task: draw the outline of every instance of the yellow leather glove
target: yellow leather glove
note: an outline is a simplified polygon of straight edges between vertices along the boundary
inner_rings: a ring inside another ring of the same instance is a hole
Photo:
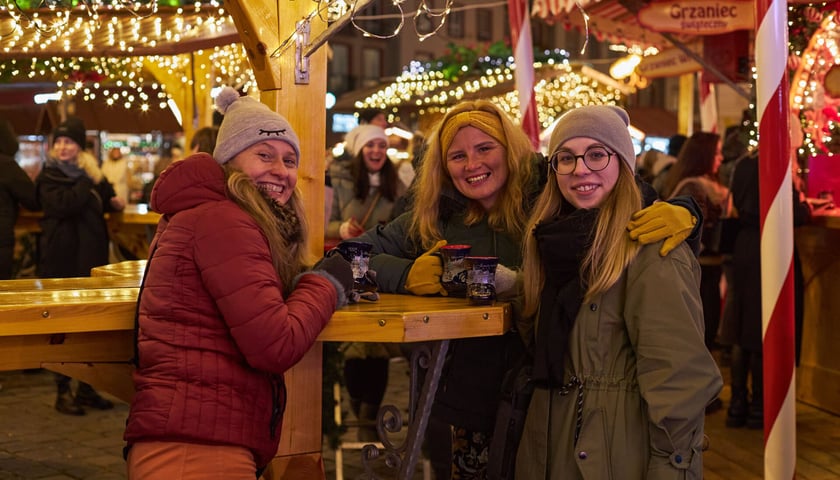
[[[629,234],[632,239],[644,244],[654,243],[664,239],[665,240],[659,252],[662,257],[667,255],[690,235],[697,221],[695,217],[685,208],[665,202],[657,202],[652,205],[635,213],[628,225]]]
[[[415,259],[414,263],[408,273],[405,288],[414,295],[427,295],[440,294],[446,296],[447,292],[443,287],[441,283],[441,276],[443,272],[441,257],[434,255],[442,246],[446,245],[446,240],[440,240],[430,249]]]

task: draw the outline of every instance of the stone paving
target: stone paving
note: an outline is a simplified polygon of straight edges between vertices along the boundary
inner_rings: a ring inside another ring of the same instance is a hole
[[[52,373],[44,370],[27,373],[19,371],[0,372],[0,469],[0,480],[126,480],[125,464],[122,456],[124,424],[128,413],[128,405],[106,394],[102,394],[115,402],[115,409],[106,411],[88,409],[86,416],[77,417],[60,414],[54,410],[55,386]],[[405,361],[396,361],[391,364],[390,382],[385,401],[406,410],[408,384],[407,367]],[[344,450],[344,479],[358,479],[362,475],[360,450]],[[328,479],[336,478],[334,452],[325,446],[323,456]],[[375,469],[382,478],[395,478],[385,467]],[[355,431],[350,428],[343,438],[347,441],[355,441]],[[419,465],[416,479],[423,479]]]

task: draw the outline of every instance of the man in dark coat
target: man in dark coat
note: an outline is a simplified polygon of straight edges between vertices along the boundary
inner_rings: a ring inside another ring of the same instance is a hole
[[[20,147],[12,125],[6,119],[0,119],[0,279],[12,279],[13,262],[15,239],[14,228],[18,215],[20,205],[30,210],[38,210],[39,208],[36,198],[34,183],[16,162],[14,157]]]

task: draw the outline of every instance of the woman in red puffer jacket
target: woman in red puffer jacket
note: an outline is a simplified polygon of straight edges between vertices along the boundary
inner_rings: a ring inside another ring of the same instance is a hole
[[[217,98],[217,104],[225,114],[213,157],[202,152],[170,166],[161,176],[152,191],[151,207],[163,215],[155,235],[139,301],[138,366],[134,379],[136,389],[125,432],[129,478],[200,478],[251,479],[268,464],[277,451],[286,396],[283,373],[304,356],[336,308],[346,304],[353,283],[350,265],[340,256],[328,257],[314,271],[304,269],[305,228],[295,188],[299,158],[299,141],[287,121],[264,105],[227,88]]]

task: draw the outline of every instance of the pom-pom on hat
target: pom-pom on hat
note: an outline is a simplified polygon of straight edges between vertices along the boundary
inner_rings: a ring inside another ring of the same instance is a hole
[[[81,149],[85,149],[86,139],[86,130],[82,121],[75,117],[69,117],[52,132],[53,144],[60,137],[67,137],[76,143]]]
[[[219,128],[213,155],[214,159],[220,164],[225,164],[242,151],[260,142],[271,140],[280,140],[289,144],[300,160],[300,150],[298,137],[287,120],[279,114],[271,110],[265,105],[247,96],[241,97],[237,91],[230,87],[224,87],[216,98],[216,106],[225,115]]]
[[[630,167],[631,171],[635,171],[635,149],[628,128],[630,123],[629,116],[625,110],[619,107],[611,105],[591,105],[573,109],[562,115],[556,125],[549,142],[549,151],[552,155],[561,145],[572,138],[585,137],[594,139],[618,154],[625,163]]]
[[[387,137],[383,128],[370,124],[362,124],[350,131],[345,139],[345,148],[352,157],[356,157],[365,145],[372,140],[377,139],[383,139],[387,144]]]

